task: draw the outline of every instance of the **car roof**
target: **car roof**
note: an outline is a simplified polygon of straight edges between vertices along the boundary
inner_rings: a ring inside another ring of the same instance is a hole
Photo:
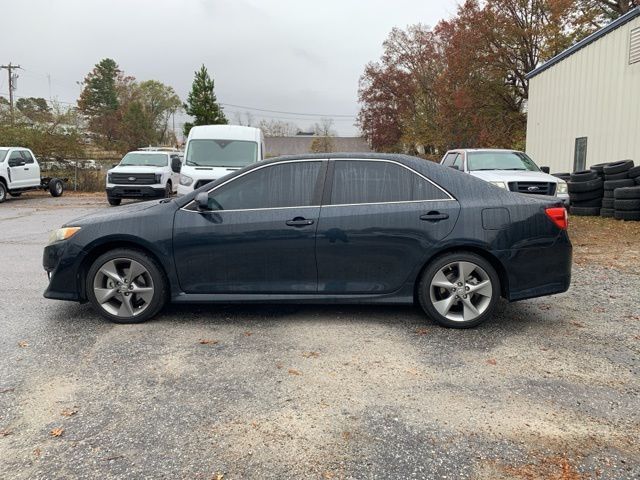
[[[447,152],[520,152],[522,151],[511,149],[500,149],[494,148],[496,149],[484,148],[463,148],[459,149],[452,149]]]
[[[254,141],[259,142],[261,139],[261,131],[259,128],[234,125],[204,125],[192,127],[188,136],[188,140],[195,139],[216,139],[235,140]]]
[[[167,151],[153,151],[137,150],[133,150],[128,152],[127,153],[127,154],[131,153],[135,153],[144,155],[155,154],[162,154],[167,155],[172,154],[176,154],[179,152]]]

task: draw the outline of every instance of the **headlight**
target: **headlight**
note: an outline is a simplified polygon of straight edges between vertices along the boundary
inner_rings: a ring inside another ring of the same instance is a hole
[[[505,182],[501,181],[491,181],[490,183],[498,187],[505,189],[507,189],[507,185]]]
[[[557,184],[557,194],[567,194],[568,192],[568,187],[566,182],[564,181],[559,181]]]
[[[107,178],[107,182],[109,183],[113,183],[112,177],[112,173],[108,173]]]
[[[180,184],[186,186],[188,186],[192,184],[193,182],[193,178],[183,174],[181,174],[180,177]]]
[[[158,183],[162,183],[162,174],[160,173],[156,173],[155,176],[155,183],[158,184]]]
[[[52,231],[49,237],[49,244],[56,243],[54,242],[65,240],[70,238],[78,232],[82,227],[65,227]]]

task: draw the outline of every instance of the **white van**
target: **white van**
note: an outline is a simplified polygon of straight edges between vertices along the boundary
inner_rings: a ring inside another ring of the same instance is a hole
[[[263,159],[264,155],[264,138],[261,130],[253,127],[225,125],[207,125],[205,126],[194,126],[190,131],[187,139],[185,152],[178,189],[178,195],[185,195],[205,184],[217,179],[245,166]]]

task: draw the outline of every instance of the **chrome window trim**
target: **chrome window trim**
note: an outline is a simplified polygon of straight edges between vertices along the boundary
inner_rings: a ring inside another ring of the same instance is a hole
[[[248,209],[214,210],[207,210],[206,213],[211,213],[251,211],[261,211],[291,209],[310,208],[343,207],[348,206],[371,205],[402,204],[434,202],[456,201],[456,199],[446,190],[431,180],[415,170],[397,161],[384,159],[350,158],[344,158],[328,159],[323,158],[319,159],[313,159],[285,160],[264,165],[256,168],[230,179],[219,185],[207,191],[208,194],[217,189],[235,180],[260,169],[276,165],[292,163],[313,162],[324,162],[329,160],[336,161],[369,161],[392,163],[401,166],[430,183],[450,198],[436,199],[379,202],[373,202],[346,204],[330,204],[306,206],[271,207]],[[180,209],[185,211],[200,214],[204,211],[187,209],[196,202],[193,200]]]

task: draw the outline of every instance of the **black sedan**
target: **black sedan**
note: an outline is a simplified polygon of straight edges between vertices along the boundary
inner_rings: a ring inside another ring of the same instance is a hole
[[[567,219],[564,207],[554,199],[508,192],[471,176],[418,158],[399,155],[361,154],[328,154],[285,157],[259,162],[209,184],[184,197],[139,203],[86,215],[53,232],[42,261],[51,281],[44,295],[48,298],[91,303],[106,319],[123,323],[143,322],[155,316],[166,302],[249,302],[419,304],[430,318],[447,327],[474,327],[490,317],[501,296],[511,301],[564,292],[570,287],[572,248],[566,231]]]

